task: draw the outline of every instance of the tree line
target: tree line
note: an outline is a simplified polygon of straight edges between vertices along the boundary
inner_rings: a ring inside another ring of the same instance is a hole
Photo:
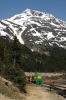
[[[24,45],[20,44],[20,43],[16,36],[14,36],[14,39],[12,41],[8,39],[10,38],[6,37],[8,38],[2,37],[0,37],[0,74],[6,78],[10,79],[10,80],[15,82],[16,84],[20,84],[17,86],[21,88],[20,89],[24,87],[26,83],[26,77],[24,73],[25,72],[56,72],[65,71],[66,69],[66,50],[62,48],[56,47],[58,46],[50,47],[49,47],[44,50],[49,52],[49,53],[48,57],[46,54],[41,54],[36,52],[32,52],[29,48]]]

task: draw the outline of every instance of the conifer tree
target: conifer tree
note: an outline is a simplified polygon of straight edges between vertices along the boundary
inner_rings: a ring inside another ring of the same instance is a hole
[[[14,39],[11,44],[11,48],[12,52],[10,53],[12,53],[13,65],[15,66],[20,63],[21,55],[22,46],[19,42],[19,41],[15,35],[14,38]]]

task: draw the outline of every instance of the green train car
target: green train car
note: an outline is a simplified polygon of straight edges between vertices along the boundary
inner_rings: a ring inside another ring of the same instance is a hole
[[[42,76],[41,74],[35,74],[34,77],[34,83],[38,84],[42,84],[43,83]]]

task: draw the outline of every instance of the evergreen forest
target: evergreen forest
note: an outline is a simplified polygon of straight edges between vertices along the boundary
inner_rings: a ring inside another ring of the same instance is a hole
[[[38,52],[32,52],[29,48],[24,45],[20,44],[20,43],[15,35],[14,38],[12,41],[7,37],[6,38],[1,36],[0,39],[0,75],[4,76],[5,78],[10,80],[16,83],[16,84],[20,84],[17,86],[22,90],[26,83],[26,77],[24,73],[25,72],[61,72],[66,71],[66,50],[62,48],[56,46],[52,47],[50,47],[46,48],[44,52],[49,52],[49,55],[37,53]]]
[[[8,38],[5,39],[1,37],[0,40],[0,71],[4,65],[6,69],[6,66],[13,66],[15,69],[18,65],[19,67],[19,68],[26,72],[58,72],[65,71],[66,69],[66,50],[62,48],[56,46],[52,47],[49,47],[44,50],[47,52],[49,52],[49,55],[37,53],[38,52],[32,52],[29,48],[24,45],[20,44],[20,43],[17,38],[16,36],[15,36],[13,41],[9,41]]]

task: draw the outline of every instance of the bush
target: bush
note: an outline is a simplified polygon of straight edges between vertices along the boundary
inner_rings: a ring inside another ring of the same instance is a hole
[[[22,91],[23,90],[25,90],[26,80],[26,76],[22,69],[21,69],[18,67],[14,68],[16,67],[11,66],[10,67],[6,67],[5,72],[5,76],[4,74],[5,78],[6,78],[15,83],[18,88]]]
[[[5,85],[8,86],[8,82],[5,82]]]

